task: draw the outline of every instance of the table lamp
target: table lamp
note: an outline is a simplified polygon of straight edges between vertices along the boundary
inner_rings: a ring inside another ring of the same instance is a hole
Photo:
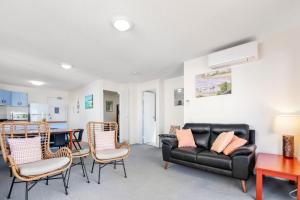
[[[274,124],[274,131],[277,133],[283,134],[283,147],[282,145],[283,151],[283,156],[286,157],[290,158],[294,157],[294,135],[299,134],[300,134],[300,115],[278,115],[275,117]]]

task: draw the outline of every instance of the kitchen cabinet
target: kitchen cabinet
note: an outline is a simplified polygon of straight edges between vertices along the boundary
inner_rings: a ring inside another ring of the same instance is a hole
[[[28,106],[28,97],[27,93],[19,92],[12,92],[11,95],[12,93],[11,98],[11,106],[17,106],[24,107]]]
[[[6,105],[10,105],[11,103],[11,99],[12,95],[11,91],[8,91],[0,89],[0,105],[4,106]]]

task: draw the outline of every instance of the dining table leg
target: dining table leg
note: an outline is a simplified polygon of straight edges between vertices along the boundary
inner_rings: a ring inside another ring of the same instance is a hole
[[[72,151],[73,146],[73,142],[72,144],[73,138],[73,132],[71,129],[69,132],[69,147]]]

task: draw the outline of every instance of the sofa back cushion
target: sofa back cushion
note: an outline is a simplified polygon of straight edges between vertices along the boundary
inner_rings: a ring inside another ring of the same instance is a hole
[[[209,147],[210,131],[210,124],[202,123],[188,123],[184,125],[183,129],[191,129],[192,132],[194,137],[195,142],[198,147],[202,147],[206,149],[210,148]]]
[[[209,144],[211,146],[209,146],[210,148],[220,133],[227,132],[233,131],[235,135],[248,141],[249,141],[249,125],[245,124],[211,124],[211,132]]]

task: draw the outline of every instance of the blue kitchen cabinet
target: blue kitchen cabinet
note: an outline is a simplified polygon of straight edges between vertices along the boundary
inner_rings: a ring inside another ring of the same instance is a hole
[[[0,105],[4,106],[9,105],[11,105],[11,99],[12,95],[11,91],[8,91],[0,89]]]
[[[27,93],[19,92],[12,92],[11,98],[12,96],[11,105],[12,106],[17,106],[24,107],[28,106],[28,97]]]

